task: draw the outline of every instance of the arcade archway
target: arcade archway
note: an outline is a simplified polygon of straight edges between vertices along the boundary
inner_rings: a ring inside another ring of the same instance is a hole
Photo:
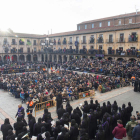
[[[20,55],[19,57],[19,61],[24,61],[24,55]]]
[[[27,62],[28,61],[31,61],[31,55],[29,53],[26,57]]]
[[[17,62],[17,55],[13,55],[12,57],[12,61],[15,62]]]

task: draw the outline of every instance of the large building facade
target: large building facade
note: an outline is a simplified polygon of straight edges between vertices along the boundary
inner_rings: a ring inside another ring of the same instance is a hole
[[[140,50],[140,12],[136,12],[138,13],[133,13],[115,16],[106,18],[88,21],[77,24],[77,29],[76,31],[61,33],[49,35],[50,41],[51,42],[53,42],[53,50],[57,52],[73,52],[73,55],[76,56],[76,53],[79,54],[90,57],[95,55],[98,54],[103,54],[106,58],[109,57],[117,58],[120,57],[124,57],[128,59],[130,57],[135,57],[137,58],[136,50]]]
[[[16,33],[11,30],[4,32],[0,31],[0,61],[15,61],[13,62],[20,61],[42,61],[44,62],[48,60],[51,61],[59,61],[64,62],[71,59],[75,57],[89,57],[87,58],[96,57],[102,57],[116,59],[121,58],[128,59],[133,58],[138,59],[138,55],[137,53],[140,48],[140,12],[135,13],[131,13],[95,20],[87,21],[77,24],[77,30],[75,31],[60,33],[48,35],[26,34],[22,33]],[[48,55],[44,50],[45,47],[51,48],[51,52],[50,50]]]

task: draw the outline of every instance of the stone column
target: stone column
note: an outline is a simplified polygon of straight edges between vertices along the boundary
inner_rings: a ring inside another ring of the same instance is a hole
[[[67,55],[67,61],[71,60],[70,59],[70,55]]]
[[[54,62],[54,55],[52,53],[52,62]]]
[[[31,53],[31,62],[33,62],[33,55]]]
[[[26,55],[24,55],[24,59],[25,63],[27,60],[26,59]]]

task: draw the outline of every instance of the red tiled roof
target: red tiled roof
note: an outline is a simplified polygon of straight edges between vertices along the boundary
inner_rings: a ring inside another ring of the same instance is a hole
[[[122,14],[120,15],[109,17],[97,19],[88,21],[85,21],[78,24],[82,24],[94,22],[106,20],[117,18],[127,17],[136,15],[136,11],[135,13],[134,11],[133,13]],[[140,14],[140,10],[139,12],[137,12],[137,14]]]

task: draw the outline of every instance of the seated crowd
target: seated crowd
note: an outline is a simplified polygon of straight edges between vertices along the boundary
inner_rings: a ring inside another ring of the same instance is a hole
[[[15,140],[15,137],[17,137],[17,140],[23,140],[33,138],[39,140],[91,140],[95,139],[96,140],[112,140],[114,137],[114,140],[118,140],[124,138],[122,137],[126,137],[126,132],[129,139],[138,140],[140,139],[140,131],[139,133],[140,125],[140,115],[137,111],[137,117],[133,116],[132,117],[133,106],[132,108],[130,101],[127,108],[125,104],[124,104],[120,108],[115,100],[113,104],[112,104],[108,101],[106,105],[105,101],[102,106],[99,104],[97,100],[93,104],[93,100],[90,100],[90,104],[88,104],[85,100],[84,105],[82,105],[73,110],[72,106],[67,101],[66,108],[67,109],[63,109],[63,105],[62,104],[58,110],[57,109],[58,116],[58,120],[56,121],[52,119],[51,114],[48,110],[49,109],[44,109],[44,112],[43,117],[38,119],[37,123],[36,120],[30,113],[28,116],[28,123],[24,120],[24,116],[21,116],[17,118],[17,122],[12,126],[10,123],[8,118],[4,120],[6,121],[4,123],[1,127],[1,130],[3,134],[3,140]],[[29,124],[29,130],[25,127]],[[13,130],[15,130],[15,134],[14,135]]]

